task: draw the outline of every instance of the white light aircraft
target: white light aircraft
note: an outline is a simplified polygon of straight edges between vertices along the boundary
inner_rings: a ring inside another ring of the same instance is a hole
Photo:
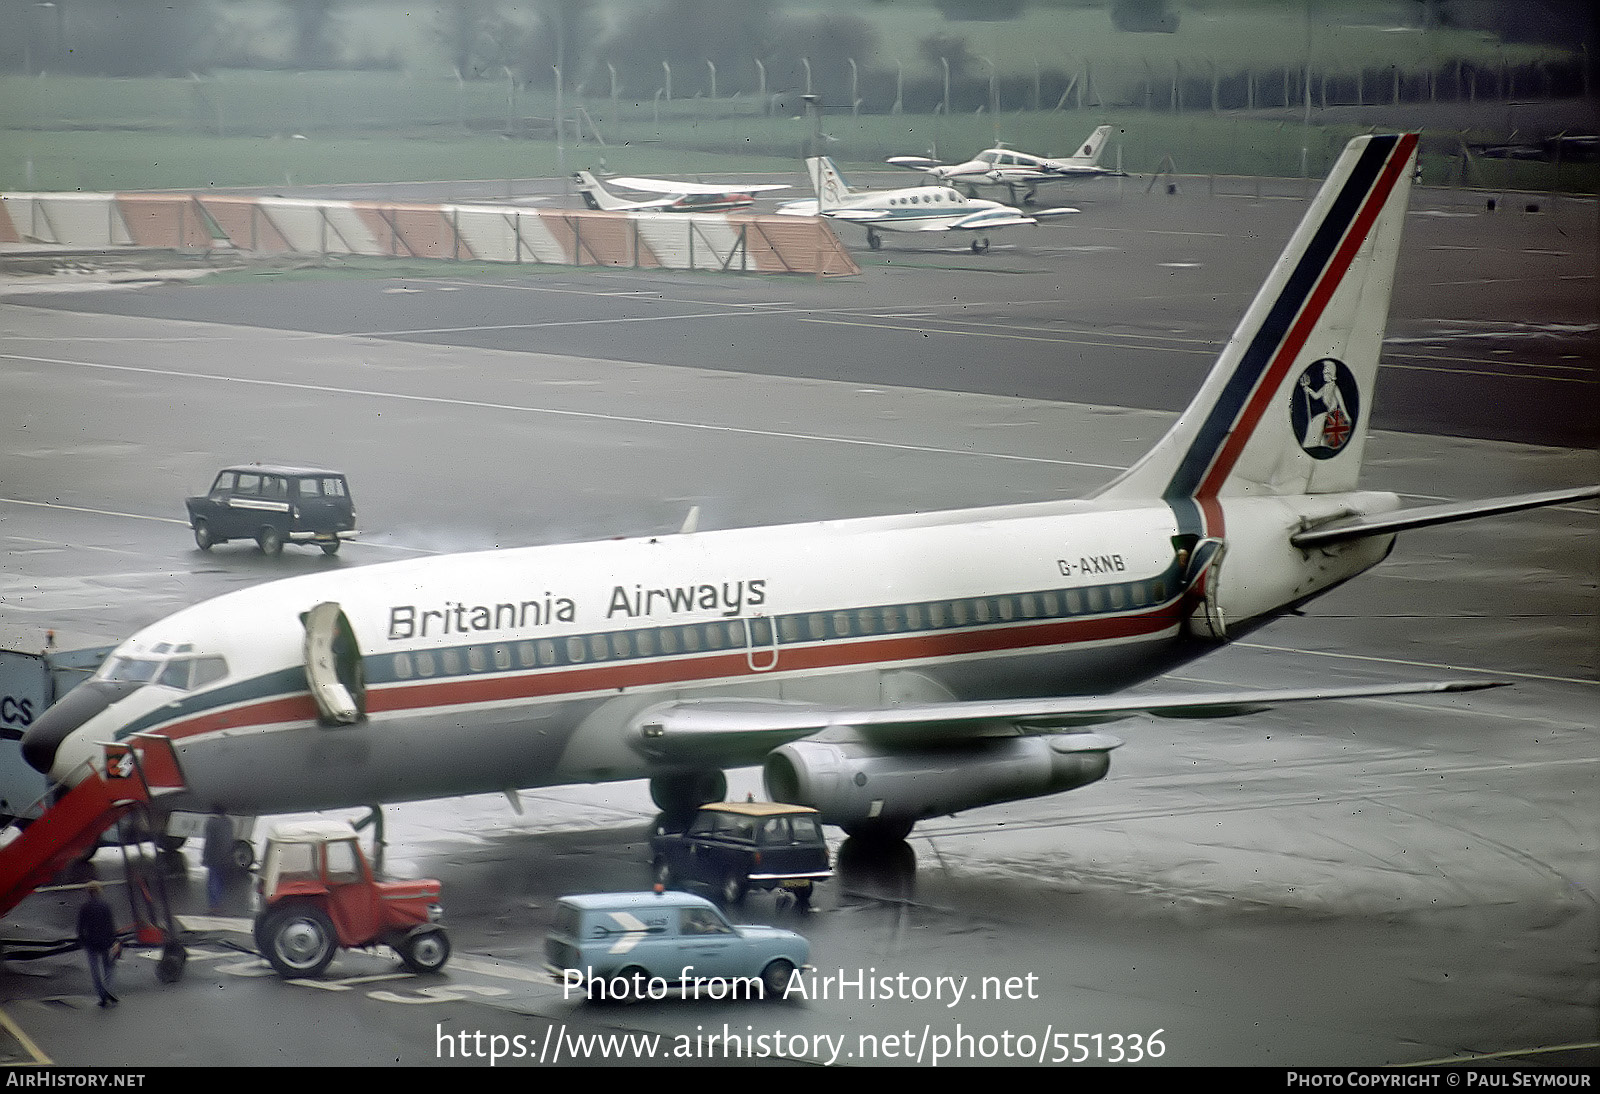
[[[611,211],[710,212],[743,211],[754,205],[754,194],[789,188],[787,184],[764,184],[740,187],[718,184],[687,183],[668,180],[626,177],[608,180],[614,185],[634,190],[665,195],[659,198],[641,201],[627,201],[614,195],[588,171],[579,171],[574,178],[587,205],[593,209]]]
[[[787,203],[778,209],[779,214],[824,217],[865,227],[869,246],[875,250],[882,246],[880,231],[915,232],[965,231],[973,234],[971,250],[981,254],[990,248],[990,232],[1011,227],[1037,225],[1039,217],[1067,215],[1079,210],[1063,207],[1029,215],[1016,208],[991,201],[968,198],[949,186],[922,186],[884,191],[855,191],[849,187],[830,157],[807,158],[806,162],[818,199]]]
[[[1442,683],[1125,695],[1119,691],[1210,652],[1378,564],[1402,530],[1600,495],[1598,487],[1402,510],[1397,495],[1357,489],[1417,137],[1404,135],[1359,137],[1348,146],[1190,406],[1149,453],[1114,481],[1082,500],[491,551],[377,565],[277,581],[202,602],[144,629],[119,646],[101,670],[35,721],[22,744],[30,763],[63,778],[99,754],[98,743],[152,733],[175,741],[188,789],[171,806],[248,815],[335,808],[570,783],[648,778],[658,805],[675,812],[725,794],[724,769],[761,763],[770,796],[819,808],[825,821],[863,839],[902,839],[920,819],[1072,789],[1101,779],[1118,740],[1088,726],[1139,712],[1180,717],[1237,713],[1266,703],[1461,690],[1482,684]]]
[[[1123,175],[1122,170],[1101,166],[1099,162],[1113,126],[1098,126],[1076,153],[1070,157],[1050,158],[1002,147],[984,150],[967,162],[946,164],[932,158],[913,156],[890,157],[886,162],[896,166],[919,171],[941,182],[972,188],[981,185],[1007,187],[1012,201],[1018,202],[1018,188],[1026,187],[1020,203],[1027,206],[1037,200],[1037,189],[1040,184],[1081,180],[1086,178]]]

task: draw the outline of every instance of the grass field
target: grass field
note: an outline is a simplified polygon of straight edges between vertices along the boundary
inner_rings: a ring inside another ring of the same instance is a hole
[[[1396,97],[1383,71],[1405,79],[1403,100],[1458,94],[1428,84],[1457,63],[1478,67],[1484,91],[1517,92],[1505,78],[1512,68],[1562,60],[1561,51],[1499,43],[1477,32],[1396,25],[1414,9],[1391,0],[1356,0],[1304,5],[1251,0],[1173,4],[1183,17],[1177,34],[1127,34],[1114,31],[1105,5],[1034,0],[1017,19],[944,20],[930,3],[817,0],[789,12],[844,12],[872,23],[873,53],[859,59],[865,102],[852,111],[839,57],[832,56],[823,129],[828,152],[845,167],[879,167],[888,155],[929,153],[960,159],[997,142],[1046,155],[1071,149],[1097,124],[1108,121],[1121,129],[1110,154],[1129,171],[1319,177],[1350,134],[1361,131],[1347,110],[1322,110],[1323,75],[1334,85],[1330,104],[1360,96],[1365,103]],[[709,99],[705,68],[679,65],[675,98],[652,86],[603,97],[565,94],[566,136],[560,149],[554,139],[555,94],[550,83],[458,79],[426,48],[425,19],[394,3],[344,4],[346,34],[399,48],[399,27],[415,38],[404,69],[367,72],[218,71],[179,79],[107,79],[56,75],[0,76],[0,190],[139,190],[546,177],[588,166],[632,174],[720,175],[798,170],[812,130],[793,85],[764,102],[754,96],[754,62],[723,71],[717,99]],[[1530,132],[1507,102],[1459,103],[1454,114],[1429,113],[1430,102],[1401,102],[1362,119],[1369,124],[1424,130],[1424,178],[1459,181],[1464,143],[1505,141]],[[1476,159],[1464,181],[1474,186],[1594,193],[1600,184],[1600,166]],[[1262,81],[1255,111],[1211,111],[1211,83],[1247,69]],[[966,62],[944,114],[939,69],[924,45],[934,31],[957,43]],[[571,83],[610,90],[605,69],[573,62]],[[1303,94],[1284,97],[1309,65],[1315,102],[1306,126]],[[903,114],[889,113],[897,65],[907,77]],[[1173,111],[1179,75],[1187,79],[1183,112]],[[1033,86],[1043,71],[1045,89],[1033,110]],[[784,80],[775,61],[769,92]]]
[[[664,118],[658,126],[646,117],[605,126],[607,144],[566,142],[559,157],[554,139],[510,139],[500,134],[463,132],[451,126],[420,127],[408,133],[223,136],[168,130],[0,130],[0,191],[87,191],[277,187],[313,184],[547,177],[589,166],[623,173],[722,176],[747,172],[797,171],[812,125],[801,117]],[[1001,139],[1011,146],[1048,154],[1071,148],[1102,120],[1120,127],[1107,159],[1134,174],[1150,174],[1168,164],[1179,173],[1296,176],[1321,176],[1347,138],[1364,129],[1348,124],[1302,126],[1299,119],[1128,111],[1020,113],[997,119],[967,116],[827,116],[823,126],[830,155],[846,167],[879,169],[888,154],[923,154],[934,148],[948,156],[966,156]],[[1594,193],[1600,182],[1597,166],[1477,159],[1467,180],[1472,186]],[[1425,132],[1424,178],[1441,182],[1458,180],[1460,132]]]

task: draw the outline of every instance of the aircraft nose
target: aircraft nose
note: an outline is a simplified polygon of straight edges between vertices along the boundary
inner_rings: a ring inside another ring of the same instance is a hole
[[[48,775],[53,767],[58,750],[67,737],[138,686],[95,680],[78,686],[44,712],[25,732],[21,741],[21,752],[27,763],[36,770]]]

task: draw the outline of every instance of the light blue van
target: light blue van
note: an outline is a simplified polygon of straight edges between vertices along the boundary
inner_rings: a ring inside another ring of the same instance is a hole
[[[687,892],[661,892],[588,894],[563,897],[558,903],[554,925],[546,940],[547,968],[568,997],[595,1002],[659,999],[674,991],[686,999],[782,999],[795,971],[808,967],[810,942],[793,932],[775,927],[731,924],[712,901]]]

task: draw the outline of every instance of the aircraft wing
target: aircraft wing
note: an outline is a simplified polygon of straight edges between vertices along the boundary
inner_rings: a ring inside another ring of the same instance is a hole
[[[932,158],[916,156],[898,156],[889,158],[885,161],[891,165],[911,170],[922,171],[935,167],[944,166],[944,162]]]
[[[1281,703],[1461,692],[1504,686],[1508,682],[1463,680],[1314,688],[1096,696],[1067,696],[1012,700],[951,701],[880,708],[854,708],[778,700],[746,699],[687,700],[664,703],[641,712],[632,726],[631,745],[651,757],[677,762],[711,758],[725,763],[743,757],[752,762],[774,747],[832,729],[850,729],[867,738],[888,745],[1062,730],[1112,721],[1138,714],[1175,718],[1229,717],[1254,712]]]
[[[825,214],[833,219],[856,223],[872,223],[891,219],[890,213],[885,210],[859,209],[838,209],[829,211]]]
[[[1600,497],[1600,484],[1584,487],[1427,506],[1376,515],[1340,518],[1294,533],[1290,538],[1292,545],[1302,548],[1419,528],[1557,504]]]
[[[704,184],[645,178],[621,177],[604,180],[610,184],[639,191],[680,195],[706,195],[719,196],[735,194],[751,194],[789,188],[788,184],[761,184],[753,185],[731,184]]]
[[[974,214],[950,225],[950,228],[958,230],[983,231],[1018,226],[1036,225],[1038,221],[1032,216],[1023,214],[1014,209],[1005,208],[996,210],[988,210]]]

